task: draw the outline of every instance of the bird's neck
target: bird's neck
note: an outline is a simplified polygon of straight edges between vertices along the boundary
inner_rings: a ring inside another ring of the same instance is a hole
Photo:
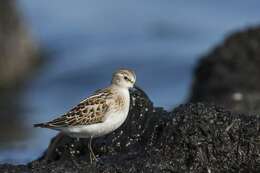
[[[116,84],[111,84],[111,87],[115,88],[119,90],[121,90],[124,91],[122,90],[129,91],[129,88],[128,87],[124,87]]]

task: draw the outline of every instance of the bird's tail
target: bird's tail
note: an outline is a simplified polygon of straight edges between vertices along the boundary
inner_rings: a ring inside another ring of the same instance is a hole
[[[45,123],[38,123],[40,124],[35,124],[32,126],[36,127],[47,128],[49,126]]]

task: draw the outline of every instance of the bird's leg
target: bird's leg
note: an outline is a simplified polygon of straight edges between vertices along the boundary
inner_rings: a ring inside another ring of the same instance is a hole
[[[92,164],[92,157],[90,149],[91,148],[90,145],[90,140],[89,138],[88,146],[89,152],[89,156],[91,164]]]
[[[92,137],[91,136],[89,140],[89,144],[88,148],[89,146],[90,156],[91,163],[92,165],[92,160],[96,160],[95,161],[97,160],[95,155],[92,149]]]

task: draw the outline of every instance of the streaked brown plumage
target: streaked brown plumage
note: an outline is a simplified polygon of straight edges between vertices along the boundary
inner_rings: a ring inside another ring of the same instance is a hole
[[[89,148],[92,154],[91,159],[96,157],[93,152],[91,146],[91,142],[92,138],[93,138],[105,135],[115,130],[123,124],[127,117],[129,111],[130,99],[129,91],[128,89],[133,87],[136,80],[135,74],[132,70],[126,69],[120,69],[114,73],[112,78],[111,85],[107,88],[96,91],[94,94],[82,101],[68,112],[65,114],[51,121],[45,123],[35,124],[34,127],[39,127],[48,128],[60,131],[72,137],[81,138],[90,138],[89,144]]]
[[[96,91],[94,95],[92,95],[88,98],[82,101],[68,112],[60,117],[57,118],[49,122],[37,124],[33,125],[36,127],[42,127],[55,129],[57,128],[73,126],[84,125],[88,125],[102,122],[106,113],[110,107],[120,108],[124,101],[120,96],[117,96],[116,99],[112,98],[112,94],[114,98],[116,94],[112,92],[114,91],[109,88],[100,90]],[[113,106],[113,104],[117,105],[118,104],[120,106]]]

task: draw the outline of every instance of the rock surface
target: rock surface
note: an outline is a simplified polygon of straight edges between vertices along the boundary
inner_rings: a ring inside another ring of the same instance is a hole
[[[93,145],[94,152],[98,155],[98,161],[91,165],[88,158],[87,141],[83,140],[77,141],[67,137],[63,137],[55,145],[58,149],[50,151],[48,162],[42,158],[34,161],[25,166],[16,166],[4,165],[0,166],[0,172],[20,172],[25,171],[43,173],[53,173],[64,172],[69,173],[102,172],[106,173],[115,172],[193,172],[260,172],[260,156],[259,119],[255,116],[240,115],[212,105],[206,105],[201,103],[181,105],[171,112],[167,112],[160,108],[154,108],[151,102],[143,92],[137,90],[131,94],[132,102],[131,111],[127,120],[122,127],[111,134],[94,140]]]
[[[260,27],[256,27],[233,34],[226,39],[222,44],[218,46],[207,55],[201,59],[195,71],[195,78],[190,99],[191,102],[197,102],[201,101],[206,102],[210,102],[224,106],[235,111],[249,113],[247,112],[256,113],[260,112],[260,45]]]

